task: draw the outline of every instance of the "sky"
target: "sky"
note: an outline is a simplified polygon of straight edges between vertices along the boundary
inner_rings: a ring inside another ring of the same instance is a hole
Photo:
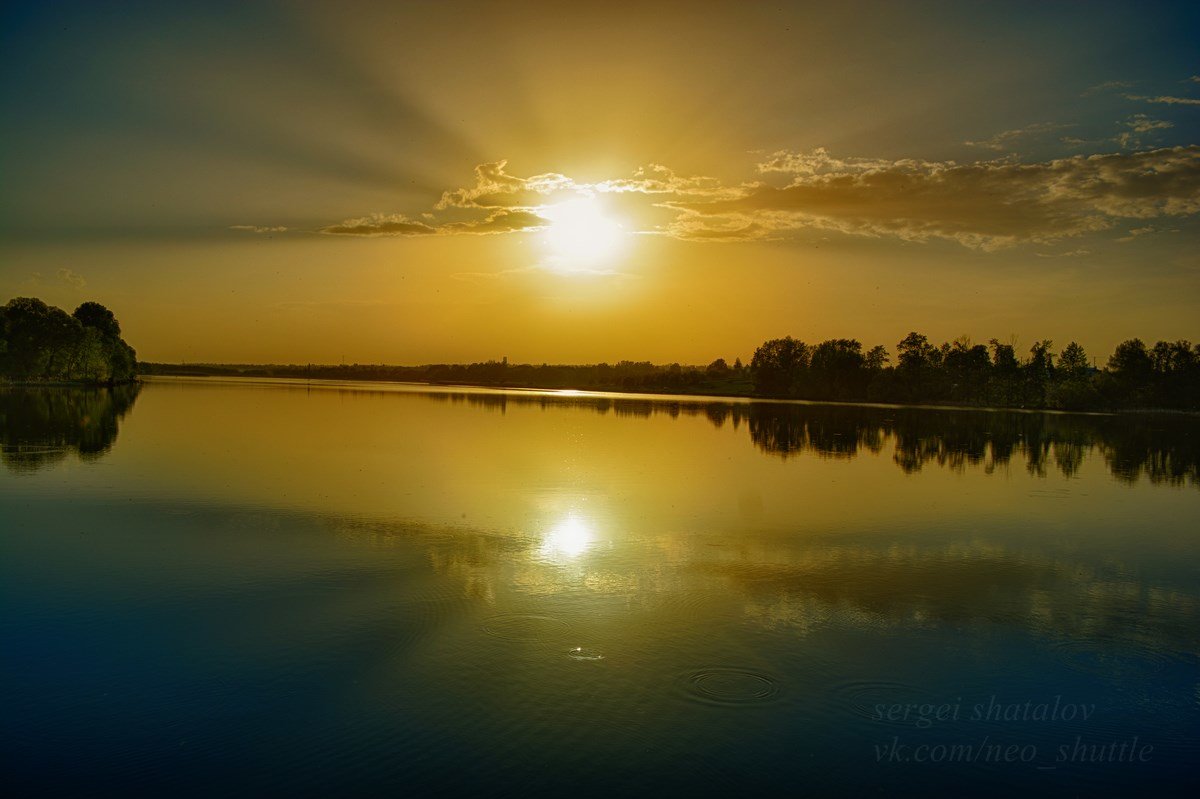
[[[690,363],[749,357],[763,340],[789,335],[811,342],[845,337],[890,347],[914,329],[939,342],[952,339],[1079,342],[1101,362],[1124,338],[1200,340],[1200,7],[1182,2],[560,3],[501,3],[5,3],[0,12],[0,300],[33,295],[69,310],[89,299],[110,307],[142,360],[255,363],[614,362],[622,359]]]

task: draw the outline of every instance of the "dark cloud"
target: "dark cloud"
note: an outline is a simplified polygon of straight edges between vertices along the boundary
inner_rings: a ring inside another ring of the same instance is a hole
[[[1060,130],[1071,126],[1055,123],[1044,122],[1032,124],[1024,127],[1005,131],[996,134],[985,140],[964,142],[965,145],[980,147],[1000,152],[1011,150],[1017,141],[1040,134]]]
[[[341,223],[322,228],[321,233],[332,235],[371,236],[402,236],[431,235],[437,232],[436,228],[424,222],[411,219],[401,214],[379,215],[347,220]]]
[[[502,233],[536,229],[549,223],[534,213],[526,211],[501,211],[495,212],[480,220],[434,224],[412,219],[400,214],[383,215],[347,220],[339,224],[322,228],[320,232],[329,235],[368,236],[411,236]]]
[[[438,228],[438,233],[463,233],[480,234],[513,232],[536,229],[548,225],[549,221],[530,211],[520,210],[498,211],[479,221],[444,224]]]
[[[987,251],[1025,241],[1047,242],[1110,228],[1120,219],[1142,219],[1193,214],[1200,211],[1200,145],[1133,153],[1081,156],[1029,164],[1007,161],[969,163],[835,159],[822,149],[809,153],[776,153],[759,167],[762,172],[789,172],[795,176],[790,184],[780,187],[761,184],[745,188],[737,198],[706,201],[680,199],[671,204],[685,214],[679,221],[682,236],[694,225],[703,232],[706,218],[720,218],[723,226],[756,223],[768,232],[813,227],[871,236],[888,235],[918,241],[941,237]]]
[[[228,229],[243,232],[249,232],[259,234],[266,234],[283,233],[288,231],[287,226],[272,226],[250,225],[233,225]]]

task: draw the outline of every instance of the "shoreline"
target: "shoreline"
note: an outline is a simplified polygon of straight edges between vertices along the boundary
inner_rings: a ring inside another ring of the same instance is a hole
[[[476,383],[343,378],[314,378],[255,375],[152,374],[139,376],[143,382],[154,382],[159,379],[205,382],[255,382],[268,385],[330,387],[378,384],[443,389],[467,389],[501,393],[541,393],[552,396],[573,397],[626,395],[631,398],[655,399],[660,401],[681,400],[692,402],[728,402],[732,401],[783,404],[912,409],[1099,416],[1135,416],[1168,415],[1200,418],[1200,412],[1175,409],[1146,408],[1107,410],[1073,410],[936,403],[932,402],[911,403],[807,399],[748,393],[728,394],[699,393],[661,388],[640,389],[621,386],[606,387],[596,386],[586,388],[548,387]]]
[[[142,382],[141,377],[137,376],[130,379],[115,381],[0,381],[0,388],[56,387],[71,388],[111,388],[119,386],[136,384]]]

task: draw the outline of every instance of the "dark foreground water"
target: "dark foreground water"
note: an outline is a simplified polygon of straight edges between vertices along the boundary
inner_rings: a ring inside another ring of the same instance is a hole
[[[1187,419],[1106,417],[413,389],[404,387],[154,380],[139,391],[0,390],[1,781],[19,794],[312,795],[467,793],[496,796],[761,795],[1172,795],[1195,788],[1200,738],[1200,425]]]

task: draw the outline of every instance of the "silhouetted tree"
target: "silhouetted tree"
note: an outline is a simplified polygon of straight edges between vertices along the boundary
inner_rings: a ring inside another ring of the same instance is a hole
[[[1153,363],[1145,345],[1141,340],[1136,338],[1120,343],[1109,360],[1108,365],[1109,370],[1120,379],[1133,380],[1144,380],[1153,372]]]
[[[873,372],[877,372],[883,369],[888,365],[890,358],[888,351],[883,345],[876,345],[869,350],[865,355],[864,364],[865,368]]]
[[[911,332],[897,344],[898,360],[898,367],[903,370],[914,371],[929,367],[934,363],[934,348],[929,343],[928,338],[924,335],[915,332]]]
[[[983,345],[973,345],[969,337],[963,336],[954,341],[947,350],[942,360],[942,366],[950,383],[949,388],[950,398],[959,401],[971,402],[982,399],[991,367],[987,347]]]
[[[821,342],[813,349],[810,359],[809,394],[812,398],[833,399],[846,399],[860,394],[865,383],[865,360],[860,342],[853,339],[832,339]]]
[[[757,391],[770,394],[789,394],[805,369],[809,366],[810,350],[809,345],[789,337],[769,340],[755,350],[751,363],[751,370]]]
[[[72,316],[35,298],[15,298],[0,310],[0,375],[15,380],[85,380],[95,382],[127,381],[136,375],[136,353],[120,338],[120,327],[112,313],[97,303],[83,303]]]
[[[1041,340],[1030,347],[1030,357],[1024,368],[1026,379],[1026,388],[1023,404],[1035,407],[1044,407],[1046,390],[1052,376],[1053,365],[1052,340]]]
[[[1058,359],[1058,370],[1071,375],[1077,375],[1086,372],[1089,366],[1087,357],[1083,347],[1072,340],[1063,350]]]

